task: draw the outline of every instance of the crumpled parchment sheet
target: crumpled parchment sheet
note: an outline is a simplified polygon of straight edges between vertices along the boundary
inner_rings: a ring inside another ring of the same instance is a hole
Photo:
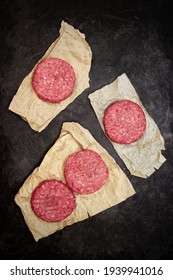
[[[41,163],[26,180],[15,197],[15,201],[22,211],[25,221],[33,235],[34,239],[37,241],[41,238],[45,237],[65,227],[88,218],[127,199],[129,197],[136,193],[135,192],[128,178],[116,163],[115,161],[108,153],[93,137],[87,129],[83,128],[80,124],[72,122],[68,122],[63,124],[60,136],[44,157]],[[51,222],[46,222],[38,218],[31,209],[30,199],[33,191],[41,181],[48,179],[57,179],[63,181],[65,184],[64,171],[64,165],[67,158],[73,153],[83,149],[89,149],[99,153],[102,158],[105,162],[109,171],[109,178],[103,187],[95,193],[87,195],[83,195],[75,193],[76,203],[75,209],[70,216],[60,222],[50,223]]]
[[[8,109],[19,115],[30,125],[33,130],[37,131],[41,131],[50,123],[53,118],[70,104],[78,96],[87,88],[89,87],[89,73],[91,66],[92,54],[91,49],[89,45],[85,39],[85,35],[80,32],[79,30],[75,29],[70,25],[63,21],[62,20],[60,31],[60,36],[53,42],[44,55],[40,60],[44,58],[52,57],[59,58],[63,59],[70,63],[74,69],[76,77],[76,83],[75,87],[71,96],[57,104],[52,104],[48,102],[43,101],[38,98],[32,87],[32,78],[35,67],[32,70],[24,79],[21,84],[16,94],[13,98]]]
[[[140,105],[144,112],[146,117],[146,129],[144,135],[137,141],[131,144],[124,145],[113,142],[109,139],[118,154],[128,168],[132,175],[145,178],[149,176],[158,169],[166,160],[162,154],[161,155],[161,150],[164,150],[165,148],[164,140],[156,124],[144,107],[136,91],[128,78],[125,74],[121,74],[115,81],[92,93],[88,96],[100,124],[104,132],[103,118],[105,109],[112,103],[116,101],[126,99],[135,102]]]

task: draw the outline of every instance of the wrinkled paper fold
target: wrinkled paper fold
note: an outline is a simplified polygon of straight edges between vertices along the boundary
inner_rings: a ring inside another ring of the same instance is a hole
[[[103,118],[105,109],[112,103],[116,101],[126,99],[135,102],[140,105],[144,112],[146,117],[146,129],[144,135],[137,141],[133,143],[125,145],[126,144],[118,144],[113,142],[109,139],[115,149],[120,157],[124,162],[131,173],[133,175],[145,178],[151,175],[155,170],[160,168],[160,167],[166,160],[160,152],[165,149],[164,140],[156,124],[144,107],[136,91],[127,76],[124,74],[119,76],[115,81],[94,92],[89,95],[90,102],[95,112],[99,122],[104,132]]]
[[[41,163],[26,180],[15,197],[15,201],[22,211],[25,221],[33,235],[36,241],[53,233],[65,227],[88,218],[127,199],[129,197],[136,193],[135,192],[128,178],[116,163],[115,161],[108,153],[93,137],[88,130],[77,123],[72,123],[68,122],[63,124],[60,136],[44,157]],[[109,171],[109,178],[102,188],[94,193],[87,195],[83,195],[75,193],[76,203],[75,209],[70,216],[60,222],[51,223],[49,222],[45,222],[38,218],[32,211],[30,202],[31,196],[33,191],[41,181],[48,179],[57,179],[63,181],[65,184],[64,171],[64,165],[67,158],[73,153],[83,149],[89,149],[99,153],[102,158],[105,162]]]
[[[30,125],[32,129],[40,132],[50,123],[53,118],[70,104],[78,96],[87,88],[89,87],[89,73],[91,66],[92,53],[90,47],[85,39],[85,35],[80,32],[79,30],[75,29],[70,25],[63,21],[62,20],[60,31],[60,36],[53,42],[44,55],[41,59],[50,57],[59,58],[63,59],[70,63],[74,69],[76,77],[76,83],[75,87],[71,96],[57,104],[52,104],[48,102],[43,101],[38,98],[32,87],[32,78],[35,67],[32,70],[24,79],[21,84],[16,94],[13,98],[8,109],[19,115]]]

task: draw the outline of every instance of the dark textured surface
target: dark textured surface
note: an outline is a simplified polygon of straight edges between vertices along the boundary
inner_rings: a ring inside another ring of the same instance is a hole
[[[0,81],[1,92],[0,101],[0,181],[0,258],[5,259],[146,259],[173,259],[173,128],[173,35],[172,6],[171,1],[126,1],[120,0],[108,1],[69,1],[7,0],[1,1],[0,8],[1,38],[0,42],[1,48],[0,64],[1,68]],[[36,243],[26,225],[20,210],[14,202],[14,197],[26,178],[41,161],[44,155],[58,137],[63,121],[79,121],[81,125],[89,129],[98,142],[103,145],[114,158],[130,179],[137,193],[126,201],[89,219],[66,228]],[[34,132],[18,115],[8,111],[8,107],[21,82],[52,42],[58,35],[61,20],[65,20],[85,34],[93,53],[92,68],[90,74],[90,87],[79,97],[53,120],[47,128],[41,133]],[[143,179],[131,176],[120,158],[104,135],[98,123],[87,97],[89,93],[113,81],[116,77],[125,71],[138,93],[146,108],[157,124],[165,140],[166,149],[163,153],[167,160],[160,169],[147,179]]]

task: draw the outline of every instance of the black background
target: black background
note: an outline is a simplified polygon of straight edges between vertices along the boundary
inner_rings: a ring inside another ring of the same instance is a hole
[[[125,1],[121,0],[89,1],[70,1],[64,0],[58,1],[20,0],[8,1],[0,2],[0,19],[1,31],[0,64],[1,68],[0,81],[1,92],[0,101],[0,212],[0,258],[5,259],[148,259],[173,259],[173,253],[173,128],[173,24],[172,17],[173,11],[171,2],[159,0],[149,1]],[[88,129],[100,144],[112,155],[131,181],[136,191],[136,195],[124,202],[82,222],[72,225],[36,243],[25,223],[19,208],[14,202],[14,197],[25,180],[35,167],[39,165],[45,154],[55,141],[59,135],[63,121],[76,121]],[[34,131],[17,115],[9,111],[8,107],[22,80],[27,75],[49,46],[58,36],[61,20],[65,20],[86,35],[86,39],[90,45],[93,53],[92,67],[90,73],[90,87],[52,121],[46,129],[40,133]],[[124,164],[108,141],[100,127],[87,97],[93,91],[111,82],[125,71],[138,93],[144,105],[157,124],[165,140],[166,149],[163,153],[167,160],[158,171],[146,179],[131,176]]]

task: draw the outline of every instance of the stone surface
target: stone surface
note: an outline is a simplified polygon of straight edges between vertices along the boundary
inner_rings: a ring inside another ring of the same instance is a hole
[[[1,1],[0,8],[1,40],[0,44],[1,60],[0,85],[1,89],[0,102],[0,185],[1,189],[0,202],[0,259],[7,259],[151,259],[173,259],[173,169],[173,97],[172,93],[173,83],[173,30],[172,13],[173,9],[171,1],[156,0],[152,1],[109,1],[71,1],[7,0]],[[66,228],[36,243],[26,225],[20,210],[14,202],[14,197],[26,178],[40,163],[44,155],[60,134],[61,125],[65,121],[77,121],[91,132],[96,139],[114,158],[130,179],[137,193],[126,201],[87,220]],[[92,68],[90,74],[90,87],[70,105],[54,119],[44,131],[40,133],[35,132],[18,116],[8,110],[9,105],[21,82],[45,51],[58,35],[61,20],[65,20],[85,34],[93,53]],[[87,96],[95,90],[113,81],[116,77],[125,72],[133,84],[146,108],[157,124],[165,140],[166,149],[163,153],[167,160],[160,169],[147,179],[143,179],[131,176],[100,128]]]

